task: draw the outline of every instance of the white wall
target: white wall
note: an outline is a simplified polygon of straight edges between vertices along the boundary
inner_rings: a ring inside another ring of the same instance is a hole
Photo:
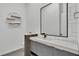
[[[26,6],[27,8],[27,4],[22,4],[18,3],[20,4],[15,4],[14,3],[12,4],[13,3],[9,4],[4,3],[6,4],[2,3],[4,4],[0,4],[0,55],[2,55],[9,52],[23,47],[24,40],[24,36],[26,28],[27,12],[26,13],[27,9]],[[6,18],[7,18],[9,12],[17,12],[22,18],[22,24],[21,22],[20,26],[15,27],[15,28],[11,26],[6,22]]]
[[[39,33],[40,31],[40,8],[44,5],[46,4],[38,3],[30,3],[28,6],[28,14],[27,18],[28,16],[27,25],[28,29],[27,27],[27,32]]]

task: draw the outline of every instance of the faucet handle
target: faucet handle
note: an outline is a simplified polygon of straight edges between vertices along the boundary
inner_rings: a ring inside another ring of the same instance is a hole
[[[45,35],[45,33],[41,33],[41,35]]]

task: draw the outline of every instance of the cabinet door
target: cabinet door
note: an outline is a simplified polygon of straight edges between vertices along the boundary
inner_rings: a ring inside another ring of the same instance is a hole
[[[42,44],[37,43],[38,47],[37,45],[38,50],[37,54],[40,56],[52,56],[52,49],[51,51],[50,47],[47,46]]]
[[[38,53],[37,47],[38,49],[37,43],[32,41],[31,44],[31,51],[37,54],[38,56],[37,51]]]

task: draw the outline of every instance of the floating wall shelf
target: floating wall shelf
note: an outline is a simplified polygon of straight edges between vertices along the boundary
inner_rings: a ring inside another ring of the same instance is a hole
[[[21,24],[21,22],[8,22],[8,24]]]
[[[14,20],[16,19],[8,18],[6,19],[9,20]]]
[[[21,17],[16,13],[10,13],[6,19],[7,19],[7,23],[10,24],[21,24]]]
[[[11,15],[11,17],[18,18],[20,19],[22,17]]]

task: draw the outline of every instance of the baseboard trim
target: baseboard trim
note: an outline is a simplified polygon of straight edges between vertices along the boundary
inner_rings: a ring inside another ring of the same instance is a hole
[[[4,56],[10,53],[14,52],[18,50],[23,49],[23,47],[19,47],[17,48],[16,48],[12,50],[6,51],[6,52],[1,54],[0,56]]]

